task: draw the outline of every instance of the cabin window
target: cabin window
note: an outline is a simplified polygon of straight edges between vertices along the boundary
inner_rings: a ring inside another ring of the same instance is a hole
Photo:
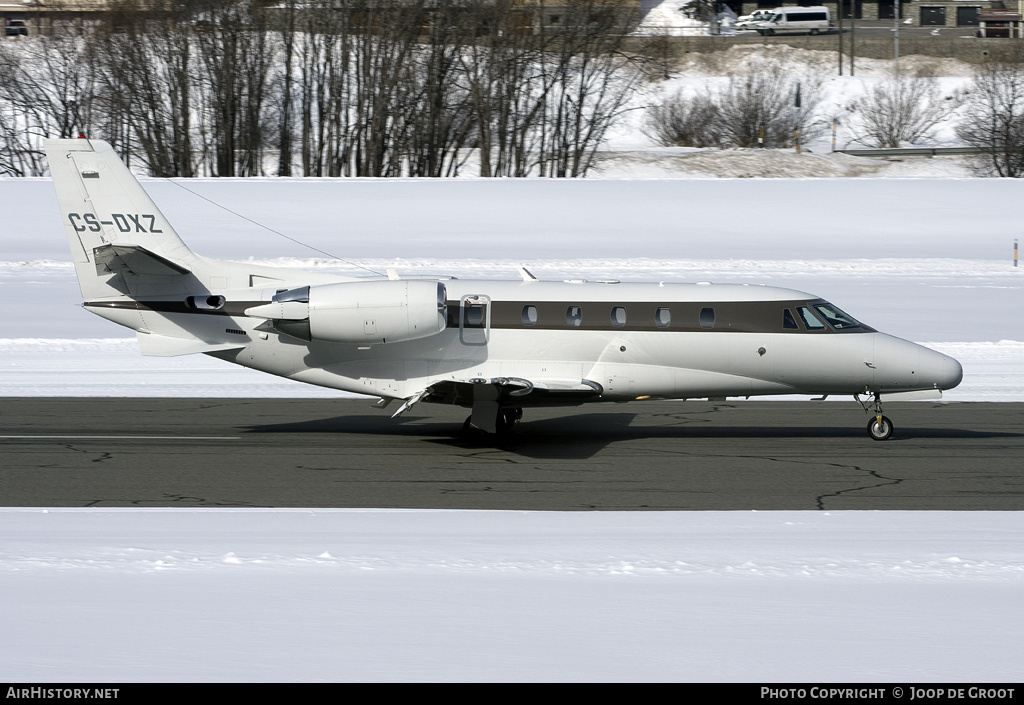
[[[798,326],[794,317],[792,313],[789,309],[785,309],[783,315],[783,329],[798,330]]]
[[[861,324],[855,319],[831,304],[815,304],[814,307],[826,320],[830,324],[837,330],[846,330],[854,328],[859,328]]]
[[[655,321],[657,328],[668,328],[671,322],[671,311],[667,308],[658,308],[656,312]]]
[[[566,325],[573,327],[578,327],[581,325],[583,316],[581,306],[568,306],[566,313]]]
[[[617,307],[613,307],[611,311],[611,323],[613,327],[624,327],[626,323],[626,308],[619,306]]]
[[[535,326],[538,319],[538,314],[536,306],[530,305],[523,306],[522,315],[522,322],[524,326]]]
[[[825,328],[825,326],[808,307],[798,307],[797,310],[805,325],[808,330],[820,330]]]
[[[713,308],[702,308],[699,317],[699,321],[702,328],[709,329],[713,328],[715,324],[715,312]]]
[[[464,323],[466,327],[482,327],[484,323],[484,315],[485,313],[484,306],[480,305],[471,305],[467,304],[465,307],[465,319]]]

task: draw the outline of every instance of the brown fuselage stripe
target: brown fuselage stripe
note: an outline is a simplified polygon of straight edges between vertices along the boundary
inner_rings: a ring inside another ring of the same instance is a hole
[[[489,306],[490,329],[633,332],[638,331],[708,332],[809,333],[815,334],[876,332],[864,324],[842,331],[826,326],[818,330],[808,330],[796,314],[796,307],[822,303],[822,299],[779,301],[680,302],[594,301],[490,301]],[[214,310],[191,308],[182,301],[151,301],[86,302],[85,306],[95,308],[136,309],[165,313],[211,315],[243,317],[246,309],[267,303],[263,301],[229,301],[222,308]],[[460,301],[448,301],[447,325],[452,329],[460,326]],[[702,326],[700,318],[702,309],[714,309],[714,326],[709,328]],[[783,328],[784,313],[788,308],[798,322],[798,328]],[[536,322],[531,325],[524,324],[524,309],[529,306],[536,308]],[[577,326],[568,322],[569,307],[579,307],[582,315]],[[625,325],[613,325],[613,310],[620,307],[625,309]],[[669,309],[670,324],[663,327],[657,325],[659,309]],[[467,324],[463,328],[483,328],[484,324]]]

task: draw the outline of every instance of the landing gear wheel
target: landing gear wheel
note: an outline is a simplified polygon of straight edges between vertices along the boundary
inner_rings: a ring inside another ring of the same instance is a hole
[[[810,33],[811,36],[816,36],[819,34],[819,30],[817,29],[811,29],[809,33]]]
[[[511,408],[509,409],[503,409],[498,412],[496,423],[496,430],[499,435],[506,435],[511,433],[516,422],[522,418],[522,408]]]
[[[867,426],[867,430],[872,439],[878,441],[883,441],[889,439],[893,432],[893,426],[891,420],[885,416],[872,417]]]
[[[471,423],[472,416],[470,416],[465,419],[462,429],[463,436],[477,436],[482,435],[486,433]]]

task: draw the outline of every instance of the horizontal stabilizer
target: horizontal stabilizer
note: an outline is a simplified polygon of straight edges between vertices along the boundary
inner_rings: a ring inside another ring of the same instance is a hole
[[[246,344],[232,343],[212,343],[194,338],[181,338],[166,336],[150,333],[138,332],[137,337],[142,355],[149,356],[168,357],[244,348]]]
[[[93,252],[96,265],[97,274],[129,274],[137,276],[178,276],[189,274],[190,270],[167,259],[136,245],[106,244],[94,248]]]

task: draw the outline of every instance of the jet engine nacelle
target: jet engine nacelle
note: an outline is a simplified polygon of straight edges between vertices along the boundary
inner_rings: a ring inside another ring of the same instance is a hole
[[[438,334],[446,328],[446,289],[442,283],[434,281],[388,280],[384,281],[350,282],[303,287],[282,292],[276,295],[271,303],[247,310],[246,314],[273,319],[273,327],[281,332],[301,339],[354,344],[373,344],[414,340]]]

